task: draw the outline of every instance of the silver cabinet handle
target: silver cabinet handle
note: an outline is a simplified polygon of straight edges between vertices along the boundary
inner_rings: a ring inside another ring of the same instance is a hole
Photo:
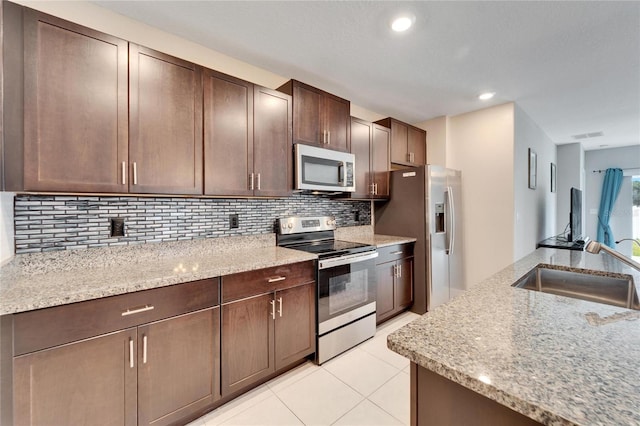
[[[133,162],[133,185],[137,185],[137,163],[135,162]]]
[[[250,173],[250,188],[248,189],[253,190],[254,190],[254,173]]]
[[[330,131],[327,131],[328,136],[328,140],[327,144],[329,144],[330,146],[331,140],[330,135]]]
[[[279,317],[282,317],[283,313],[283,300],[281,296],[279,299]]]
[[[398,265],[398,278],[402,277],[402,265]]]
[[[147,336],[145,335],[143,335],[143,364],[146,364],[147,362]]]
[[[121,316],[126,316],[140,313],[152,310],[154,309],[154,305],[146,305],[143,307],[132,309],[127,309],[127,311],[121,313]]]
[[[286,276],[280,276],[276,277],[270,278],[268,280],[268,283],[272,283],[282,281],[286,279]]]
[[[129,341],[129,350],[130,364],[130,368],[134,368],[135,367],[134,360],[134,343],[132,338],[130,338]]]
[[[121,166],[122,182],[123,185],[126,185],[126,163],[127,162],[123,161]]]
[[[375,183],[375,195],[378,195],[378,183]]]
[[[326,130],[323,130],[323,139],[322,143],[325,144],[326,144]]]
[[[394,278],[397,277],[397,265],[393,265],[393,276]]]
[[[401,251],[395,251],[390,253],[390,255],[398,255],[403,253],[403,251],[399,250]]]
[[[257,190],[261,190],[261,175],[259,172],[257,175]]]
[[[270,302],[271,306],[271,313],[272,319],[276,320],[275,319],[275,300],[271,300]]]

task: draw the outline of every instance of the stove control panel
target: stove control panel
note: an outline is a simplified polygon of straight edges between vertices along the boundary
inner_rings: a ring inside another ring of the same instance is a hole
[[[323,231],[336,229],[336,219],[332,216],[306,217],[291,216],[291,217],[280,218],[278,221],[278,233],[283,234],[295,234],[299,233]]]

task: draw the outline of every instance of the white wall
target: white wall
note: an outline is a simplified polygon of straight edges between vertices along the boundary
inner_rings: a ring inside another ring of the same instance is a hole
[[[14,236],[14,193],[0,192],[0,264],[2,264],[13,257],[15,251]]]
[[[427,133],[427,163],[435,165],[446,166],[446,151],[448,132],[447,128],[449,120],[448,116],[442,116],[419,123],[415,124],[415,126],[425,130]]]
[[[594,173],[593,170],[605,170],[612,167],[616,167],[624,169],[640,168],[640,145],[626,147],[586,151],[585,158],[585,191],[583,195],[586,213],[586,221],[585,234],[595,240],[597,233],[597,216],[604,177],[604,173]],[[632,195],[631,176],[625,176],[622,185],[618,198],[614,206],[610,219],[610,224],[616,240],[632,237]],[[616,249],[627,256],[631,256],[631,242],[624,242],[618,245]]]
[[[513,262],[514,230],[514,216],[513,212],[514,200],[514,103],[509,103],[449,118],[449,132],[446,153],[447,167],[462,170],[463,200],[463,231],[465,235],[464,249],[467,287],[477,283]]]
[[[514,185],[514,209],[515,219],[513,260],[517,260],[535,250],[538,242],[556,234],[556,193],[551,193],[551,163],[556,163],[556,146],[552,141],[526,113],[516,105],[515,111]],[[528,151],[530,147],[537,155],[537,180],[536,189],[528,189]]]
[[[282,76],[244,62],[203,46],[118,14],[86,1],[43,1],[11,0],[17,3],[82,25],[192,62],[269,88],[276,88],[295,76]],[[386,116],[352,104],[351,109],[351,115],[370,121],[375,121]],[[334,95],[341,96],[340,92]]]
[[[584,195],[585,176],[584,170],[585,166],[585,152],[581,143],[557,145],[557,198],[556,233],[558,234],[564,231],[569,223],[570,205],[570,189],[573,187],[583,190]],[[583,208],[583,214],[582,223],[586,224],[586,213]],[[583,197],[583,206],[584,204],[584,196]],[[583,231],[586,235],[585,229]]]

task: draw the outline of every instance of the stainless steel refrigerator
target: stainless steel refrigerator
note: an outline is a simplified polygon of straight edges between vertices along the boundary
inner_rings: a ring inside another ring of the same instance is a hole
[[[461,215],[462,210],[461,193],[461,172],[432,165],[418,167],[390,172],[390,200],[375,207],[375,233],[381,234],[413,237],[417,239],[414,251],[414,303],[411,311],[421,314],[430,310],[454,297],[465,289],[463,262],[463,233]]]

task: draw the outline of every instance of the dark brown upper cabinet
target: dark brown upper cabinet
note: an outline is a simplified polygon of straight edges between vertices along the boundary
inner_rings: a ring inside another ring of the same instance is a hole
[[[317,146],[325,148],[349,152],[350,148],[350,102],[329,93],[295,80],[291,80],[277,89],[292,96],[293,100],[293,142]]]
[[[286,196],[291,193],[292,185],[291,122],[292,118],[291,97],[283,93],[255,85],[240,79],[210,70],[205,70],[204,91],[204,133],[205,195],[263,196]]]
[[[391,163],[410,166],[426,165],[426,131],[392,118],[386,118],[375,122],[375,123],[391,129]]]
[[[130,114],[129,122],[130,130],[129,159],[130,193],[202,194],[202,68],[186,61],[134,44],[130,44],[129,72],[130,76],[129,90]]]
[[[290,195],[292,191],[293,174],[292,135],[292,102],[290,96],[274,90],[254,85],[254,153],[253,157],[254,173],[257,177],[254,194],[258,196],[281,197]]]
[[[7,190],[90,192],[128,192],[128,186],[123,170],[128,160],[127,89],[128,54],[126,41],[29,9],[5,2],[5,61],[4,65],[5,75],[5,173]]]
[[[389,151],[390,129],[358,118],[351,117],[350,129],[351,135],[351,151],[355,156],[356,161],[355,168],[356,192],[349,194],[349,198],[362,199],[387,199],[389,195],[389,186],[388,182],[389,176]]]

